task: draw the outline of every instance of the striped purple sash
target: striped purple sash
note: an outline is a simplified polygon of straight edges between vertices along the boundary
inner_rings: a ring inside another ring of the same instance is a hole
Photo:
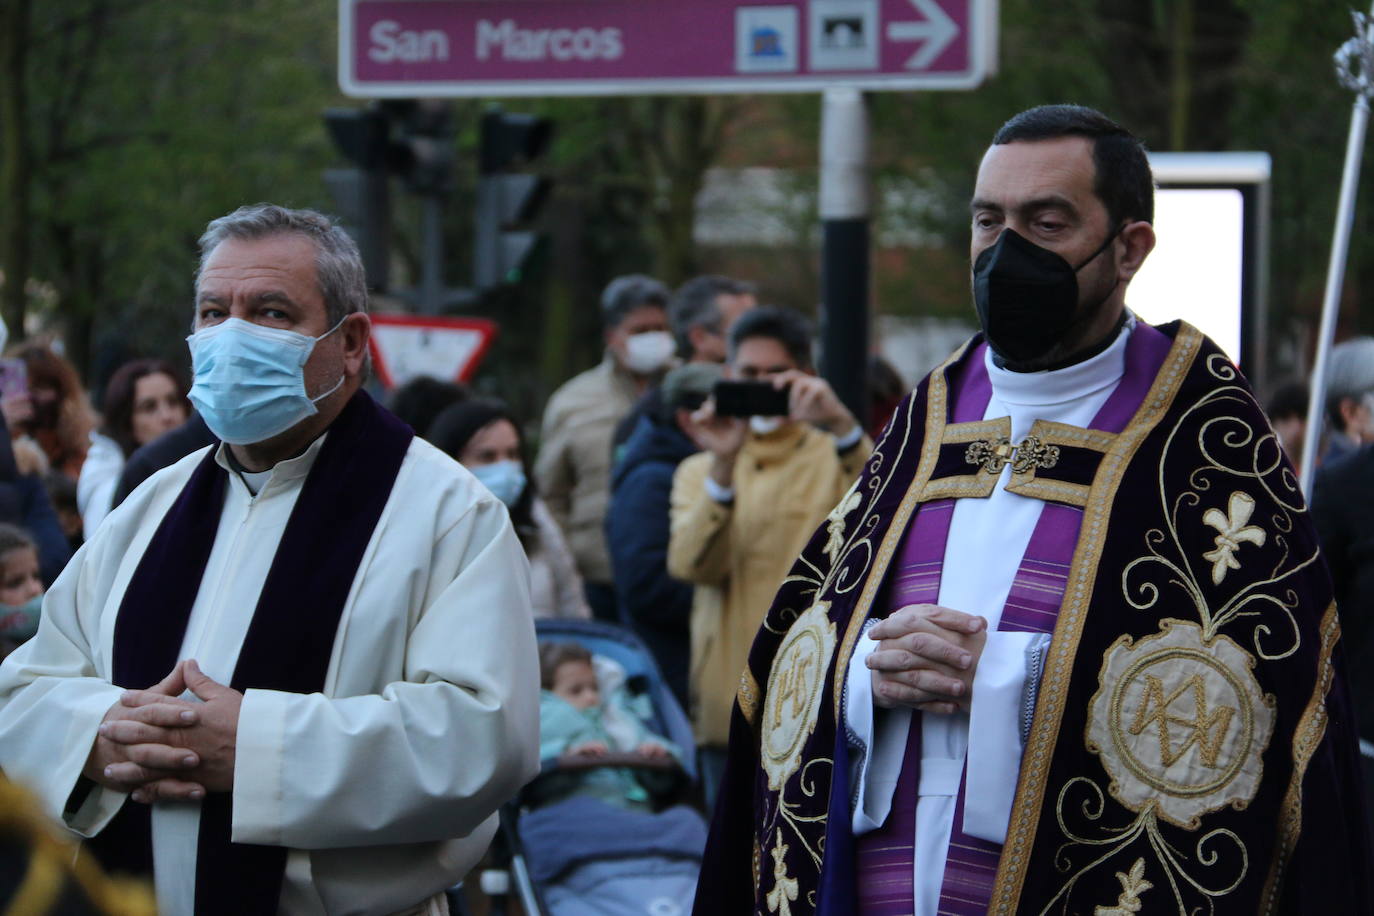
[[[859,912],[863,916],[906,916],[914,910],[914,845],[921,758],[921,713],[912,715],[903,762],[888,818],[882,827],[856,839]],[[1081,509],[1056,503],[1045,504],[1015,576],[997,629],[1004,631],[1051,633],[1056,621],[1081,523]],[[889,613],[909,604],[937,602],[954,500],[945,499],[922,504],[903,539],[887,602]],[[1000,857],[1001,845],[963,834],[964,782],[961,778],[939,903],[939,916],[980,916],[987,911]],[[1169,339],[1147,325],[1139,324],[1128,343],[1123,378],[1089,425],[1095,429],[1119,433],[1140,405],[1169,347]],[[956,396],[953,423],[982,419],[992,392],[980,349],[972,355],[969,374]]]

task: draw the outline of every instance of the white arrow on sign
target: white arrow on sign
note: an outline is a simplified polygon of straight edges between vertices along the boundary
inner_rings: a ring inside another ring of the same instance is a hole
[[[889,41],[900,42],[925,40],[925,44],[905,62],[905,68],[911,70],[924,70],[952,43],[959,33],[959,26],[947,14],[936,0],[909,0],[913,7],[926,18],[924,22],[894,22],[887,25],[887,37]]]

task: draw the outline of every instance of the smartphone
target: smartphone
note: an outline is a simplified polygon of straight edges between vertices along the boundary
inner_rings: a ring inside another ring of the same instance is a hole
[[[27,396],[29,392],[27,381],[26,363],[21,359],[13,358],[2,358],[0,362],[0,400],[9,400],[16,397]]]
[[[740,417],[759,416],[786,416],[789,412],[789,387],[777,388],[770,382],[747,380],[721,380],[716,382],[713,391],[716,415]]]

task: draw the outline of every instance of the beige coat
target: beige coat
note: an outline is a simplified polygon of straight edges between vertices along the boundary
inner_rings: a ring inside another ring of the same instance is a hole
[[[834,437],[798,423],[763,437],[751,433],[734,467],[734,504],[720,505],[705,492],[705,481],[713,456],[703,452],[685,459],[675,473],[671,501],[671,531],[667,566],[671,575],[695,584],[691,624],[692,664],[690,680],[693,718],[699,743],[710,747],[727,745],[730,711],[751,644],[781,582],[814,531],[857,478],[873,447],[867,436],[842,455],[836,453]]]
[[[634,380],[608,353],[599,365],[572,378],[552,395],[544,413],[540,451],[534,471],[540,495],[563,531],[583,579],[593,583],[609,583],[613,580],[604,531],[604,522],[609,502],[611,451],[615,426],[633,407],[638,391]]]
[[[582,579],[576,569],[574,560],[561,531],[541,499],[536,498],[533,502],[531,513],[538,534],[525,549],[530,566],[531,606],[534,618],[572,618],[589,619],[592,615],[584,596]]]

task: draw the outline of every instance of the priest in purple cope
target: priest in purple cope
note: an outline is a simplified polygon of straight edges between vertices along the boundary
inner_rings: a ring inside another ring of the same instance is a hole
[[[1094,110],[1057,104],[1022,112],[999,129],[981,162],[972,203],[972,297],[983,331],[923,380],[897,411],[860,479],[817,532],[778,594],[753,647],[734,708],[728,768],[698,890],[696,912],[883,916],[999,913],[1301,913],[1304,898],[1331,912],[1370,912],[1369,858],[1352,718],[1329,581],[1295,476],[1244,379],[1224,353],[1184,321],[1151,328],[1127,309],[1127,286],[1154,246],[1152,174],[1141,142]]]
[[[504,506],[459,465],[376,404],[363,390],[369,334],[366,284],[357,246],[322,214],[264,205],[245,207],[210,223],[202,239],[190,349],[195,377],[189,398],[218,440],[151,476],[111,513],[47,594],[39,633],[0,667],[0,769],[35,793],[112,870],[150,876],[165,914],[438,914],[447,911],[444,893],[481,857],[496,827],[496,809],[538,769],[538,675],[526,561]]]

